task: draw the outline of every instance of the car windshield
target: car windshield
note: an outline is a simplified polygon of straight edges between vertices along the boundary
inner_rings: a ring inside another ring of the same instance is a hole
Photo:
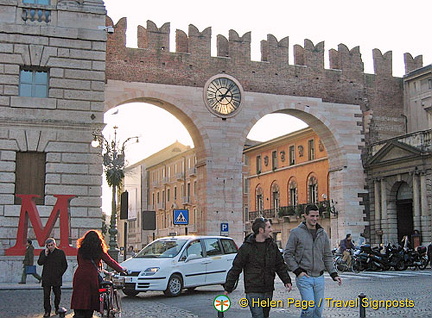
[[[172,258],[176,256],[180,251],[183,246],[187,241],[186,239],[163,239],[154,241],[148,245],[135,256],[135,258]]]

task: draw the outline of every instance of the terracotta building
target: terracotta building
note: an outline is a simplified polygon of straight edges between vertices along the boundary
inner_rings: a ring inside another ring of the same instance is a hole
[[[248,225],[258,216],[272,219],[274,231],[273,235],[280,246],[283,247],[287,240],[290,229],[297,226],[302,219],[301,216],[306,203],[315,203],[321,208],[323,218],[320,222],[331,235],[330,220],[330,212],[331,204],[328,183],[328,173],[329,167],[327,153],[318,135],[310,127],[283,136],[245,148],[244,153],[245,162],[249,172],[245,174],[245,190],[247,206],[245,218]]]

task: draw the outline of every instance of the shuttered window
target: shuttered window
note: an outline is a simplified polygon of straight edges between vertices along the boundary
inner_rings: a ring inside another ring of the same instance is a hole
[[[18,152],[16,158],[16,171],[15,194],[33,194],[38,195],[41,197],[34,200],[39,205],[44,205],[45,185],[45,174],[46,154],[41,152]],[[21,199],[15,196],[15,204],[21,204]]]

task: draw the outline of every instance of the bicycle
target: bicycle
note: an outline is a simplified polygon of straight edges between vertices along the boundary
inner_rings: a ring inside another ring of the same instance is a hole
[[[119,290],[123,289],[125,282],[125,278],[110,272],[105,272],[106,276],[108,276],[108,280],[103,280],[100,284],[99,291],[100,309],[101,317],[114,318],[120,318],[122,313],[121,298]]]

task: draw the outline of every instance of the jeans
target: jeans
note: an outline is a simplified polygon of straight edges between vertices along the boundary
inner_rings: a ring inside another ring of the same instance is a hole
[[[309,277],[303,276],[299,278],[296,278],[296,284],[299,291],[303,300],[308,301],[314,301],[314,306],[308,307],[307,309],[303,309],[301,313],[301,318],[315,318],[322,317],[322,313],[324,308],[324,275],[317,277]]]
[[[269,292],[263,293],[247,293],[246,296],[248,303],[252,316],[252,318],[268,318],[271,307],[268,305],[264,307],[260,306],[262,300],[267,300],[267,303],[269,303],[271,299],[272,301],[273,291]]]

